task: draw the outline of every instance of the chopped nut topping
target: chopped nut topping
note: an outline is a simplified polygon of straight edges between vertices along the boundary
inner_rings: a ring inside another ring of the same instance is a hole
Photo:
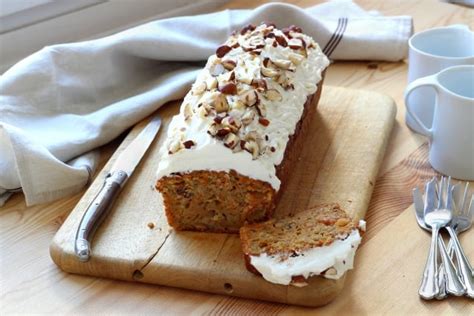
[[[217,113],[221,113],[227,111],[228,111],[229,108],[228,103],[225,96],[224,95],[220,93],[216,93],[214,96],[213,104],[215,109]]]
[[[254,25],[250,24],[246,26],[241,29],[240,34],[243,35],[249,31],[251,31],[255,30],[256,27]]]
[[[265,46],[265,42],[263,38],[258,37],[254,37],[249,40],[249,45],[255,49],[259,49],[264,47]]]
[[[261,54],[262,50],[263,49],[254,49],[249,52],[252,56],[256,56]]]
[[[289,69],[291,65],[291,61],[289,60],[276,59],[272,61],[276,66],[282,69],[286,69],[285,70]]]
[[[294,34],[297,33],[302,33],[302,29],[301,28],[294,25],[292,25],[286,28],[282,29],[282,32],[289,38],[295,37],[294,36]]]
[[[271,68],[262,67],[261,70],[261,74],[266,77],[272,78],[277,76],[280,73],[276,70]]]
[[[173,154],[177,152],[181,149],[181,145],[180,141],[176,140],[172,142],[171,143],[168,148],[168,154]]]
[[[249,90],[241,96],[241,98],[242,102],[248,106],[252,106],[257,103],[258,99],[258,97],[257,93],[253,90]]]
[[[244,138],[247,141],[251,141],[249,140],[257,141],[257,140],[259,137],[258,133],[255,131],[251,131],[247,133]]]
[[[226,81],[231,82],[229,81],[234,81],[235,79],[235,73],[236,72],[232,71],[230,72],[229,73],[229,74],[226,80]]]
[[[201,82],[196,83],[193,87],[193,91],[192,89],[194,95],[201,95],[206,89],[206,83],[201,81]]]
[[[239,47],[238,39],[236,38],[234,34],[226,41],[225,45],[226,45],[232,48],[236,48]]]
[[[264,104],[262,103],[258,103],[256,106],[257,111],[259,115],[264,117],[265,115],[266,117],[266,108]]]
[[[310,40],[305,42],[306,36],[301,34],[301,28],[291,26],[283,30],[284,36],[270,23],[263,23],[257,27],[250,25],[243,28],[239,34],[234,32],[228,40],[216,50],[216,55],[211,57],[207,68],[209,73],[205,72],[193,86],[191,95],[196,96],[192,104],[183,104],[182,113],[186,121],[192,119],[192,115],[198,115],[207,126],[207,133],[221,142],[234,152],[244,150],[250,153],[253,159],[257,159],[261,155],[268,155],[276,151],[278,139],[274,141],[269,137],[270,129],[264,129],[272,123],[267,116],[267,106],[279,106],[271,102],[281,102],[283,98],[282,87],[286,90],[294,89],[292,72],[302,63],[307,56],[306,45],[314,47],[315,43]],[[194,141],[186,138],[186,131],[183,130],[179,140],[171,142],[168,146],[169,154],[174,153],[184,148],[189,149],[197,145]],[[229,54],[234,48],[246,54]],[[264,48],[271,45],[277,48],[268,51]],[[268,57],[263,51],[269,53],[272,59]],[[278,83],[282,88],[274,87]]]
[[[264,118],[259,118],[259,123],[264,126],[266,127],[267,126],[270,124],[270,121]]]
[[[183,142],[183,146],[187,149],[189,149],[193,147],[194,145],[195,147],[195,145],[194,141],[190,140],[185,141]]]
[[[218,132],[218,129],[216,124],[212,124],[208,127],[208,131],[207,132],[212,136],[216,136]]]
[[[220,63],[215,63],[215,64],[211,66],[209,70],[211,75],[215,77],[216,77],[225,72],[225,70],[224,66]]]
[[[303,41],[301,39],[293,38],[288,42],[288,46],[293,49],[296,50],[302,49],[303,47]]]
[[[269,22],[265,21],[260,24],[268,26],[267,27],[267,29],[272,29],[276,28],[276,27],[275,23],[271,22]]]
[[[250,153],[252,154],[253,159],[255,159],[258,157],[259,153],[259,149],[258,145],[256,141],[249,140],[244,143],[244,149]]]
[[[247,84],[251,84],[251,83],[253,79],[249,74],[240,72],[238,73],[237,74],[237,80],[240,82]]]
[[[231,46],[223,45],[219,47],[218,47],[216,51],[216,53],[217,57],[221,58],[226,55],[226,54],[232,50]]]
[[[306,58],[308,57],[307,50],[304,48],[297,51],[297,52]]]
[[[213,120],[214,120],[215,123],[220,124],[221,124],[222,121],[225,116],[222,116],[219,115],[215,116]]]
[[[271,90],[266,91],[266,93],[264,94],[267,99],[271,101],[280,101],[282,100],[282,96],[280,92],[278,90],[274,89],[269,89]]]
[[[209,104],[205,103],[204,103],[200,105],[202,106],[198,106],[198,111],[197,109],[198,115],[202,118],[204,118],[210,115],[211,113],[211,112],[215,111]]]
[[[220,137],[224,137],[225,136],[231,132],[230,128],[226,127],[225,128],[221,128],[217,130],[216,136]]]
[[[275,79],[276,82],[281,85],[285,83],[286,79],[286,76],[282,74],[279,74]]]
[[[248,125],[252,122],[255,117],[256,114],[254,109],[252,108],[248,108],[243,115],[241,119],[242,124],[247,125]]]
[[[233,83],[228,83],[222,86],[219,86],[219,91],[225,94],[228,94],[233,95],[237,94],[237,86]]]
[[[257,91],[262,92],[266,91],[268,89],[267,87],[267,83],[265,79],[253,79],[251,83],[251,84]]]
[[[275,36],[275,40],[277,41],[280,46],[287,47],[288,44],[287,43],[286,39],[282,36]]]
[[[266,57],[265,57],[262,63],[264,67],[269,67],[270,58]]]
[[[241,121],[238,119],[231,116],[227,116],[222,120],[221,124],[225,127],[229,128],[232,132],[237,132],[240,128],[242,125]]]
[[[184,106],[183,114],[185,119],[185,121],[187,121],[191,118],[193,114],[192,105],[188,103],[187,102]]]
[[[305,278],[303,277],[305,276],[293,276],[292,278],[291,285],[295,287],[301,288],[307,286],[309,284]]]
[[[236,147],[240,140],[238,136],[233,133],[230,133],[226,135],[224,139],[224,145],[229,148],[234,149],[232,148]]]
[[[324,272],[324,275],[335,275],[337,274],[337,270],[334,268],[332,267],[328,269]]]
[[[217,79],[214,77],[210,77],[206,80],[206,84],[207,90],[212,90],[216,88],[218,83]]]
[[[272,32],[270,32],[265,35],[264,36],[265,40],[267,38],[275,38],[275,34]]]
[[[231,70],[235,68],[236,66],[236,62],[232,60],[228,59],[227,60],[223,60],[222,63],[223,67],[228,70]]]
[[[234,110],[239,111],[240,111],[240,112],[245,110],[246,106],[242,101],[238,99],[234,99],[233,108]]]
[[[289,59],[293,64],[298,65],[304,60],[304,56],[300,55],[302,54],[290,53],[288,56]]]

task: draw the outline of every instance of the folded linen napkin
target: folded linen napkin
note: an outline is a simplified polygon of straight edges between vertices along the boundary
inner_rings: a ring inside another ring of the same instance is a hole
[[[273,21],[280,27],[296,24],[323,46],[331,44],[332,59],[397,61],[406,57],[408,39],[412,33],[412,20],[409,16],[383,17],[374,12],[366,12],[350,1],[334,1],[306,9],[280,3],[270,3],[251,10],[227,10],[211,14],[173,18],[151,22],[108,37],[90,41],[46,47],[16,64],[0,77],[0,195],[0,206],[13,190],[22,189],[28,205],[46,202],[77,192],[87,183],[94,167],[94,154],[82,155],[110,141],[169,101],[182,98],[188,90],[202,64],[228,36],[232,31],[250,23],[258,24],[262,21]],[[343,36],[339,42],[335,41],[335,32]]]
[[[446,1],[454,4],[458,4],[470,7],[474,7],[474,0],[448,0]]]

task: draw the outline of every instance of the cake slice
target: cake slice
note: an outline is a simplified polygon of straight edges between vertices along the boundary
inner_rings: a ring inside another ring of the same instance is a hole
[[[247,269],[256,274],[261,275],[269,282],[286,285],[305,286],[308,278],[315,275],[319,275],[331,279],[339,279],[347,270],[352,269],[355,252],[361,240],[360,230],[365,230],[365,222],[361,221],[355,225],[352,220],[338,204],[324,204],[301,212],[296,215],[280,219],[274,219],[264,222],[245,226],[240,229],[240,236]]]
[[[294,163],[296,163],[304,143],[305,131],[315,112],[321,91],[324,72],[329,62],[317,43],[299,28],[294,26],[280,30],[271,24],[249,25],[234,34],[210,56],[205,67],[198,76],[190,92],[185,96],[178,115],[173,118],[168,129],[167,140],[161,148],[156,187],[162,196],[168,223],[177,230],[186,230],[237,233],[243,224],[259,222],[270,218]]]

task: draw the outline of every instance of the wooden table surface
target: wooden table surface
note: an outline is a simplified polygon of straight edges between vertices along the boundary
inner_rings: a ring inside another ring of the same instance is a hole
[[[464,298],[453,298],[440,302],[426,302],[418,299],[416,286],[422,271],[429,241],[429,236],[417,228],[413,218],[410,192],[412,188],[435,174],[427,162],[427,146],[425,137],[411,132],[404,123],[405,110],[402,98],[407,76],[407,64],[403,62],[394,63],[382,62],[338,62],[329,67],[324,84],[377,91],[389,95],[396,101],[398,108],[397,119],[385,158],[381,168],[367,216],[368,230],[356,259],[356,269],[348,274],[345,289],[333,303],[318,309],[310,309],[223,296],[159,286],[132,283],[67,274],[58,269],[49,257],[49,245],[54,235],[83,193],[48,204],[26,207],[23,194],[15,194],[0,211],[0,314],[47,313],[76,313],[139,314],[149,313],[172,314],[235,314],[240,313],[289,314],[323,313],[332,314],[436,314],[441,313],[472,314],[474,310],[472,302]],[[365,0],[357,2],[365,9],[378,10],[385,15],[412,15],[416,32],[433,27],[460,23],[467,24],[474,30],[474,10],[462,6],[436,1],[386,1]],[[224,8],[253,8],[264,2],[255,0],[238,0],[228,3]],[[461,242],[466,245],[469,259],[474,262],[473,230],[462,235]],[[103,148],[103,163],[109,157],[117,145],[118,141]],[[370,279],[371,274],[385,274],[393,278],[379,283]],[[304,8],[322,1],[289,1]],[[400,243],[396,240],[409,235],[414,244]],[[390,259],[394,251],[407,260]],[[424,248],[418,250],[420,243]]]

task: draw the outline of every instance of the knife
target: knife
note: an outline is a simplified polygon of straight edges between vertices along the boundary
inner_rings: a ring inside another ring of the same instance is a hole
[[[106,217],[119,193],[132,174],[157,134],[161,125],[161,120],[159,116],[155,115],[146,126],[124,151],[118,157],[105,179],[102,187],[85,212],[82,218],[77,231],[75,239],[74,251],[79,260],[86,263],[90,259],[91,247],[91,241],[97,229]]]

